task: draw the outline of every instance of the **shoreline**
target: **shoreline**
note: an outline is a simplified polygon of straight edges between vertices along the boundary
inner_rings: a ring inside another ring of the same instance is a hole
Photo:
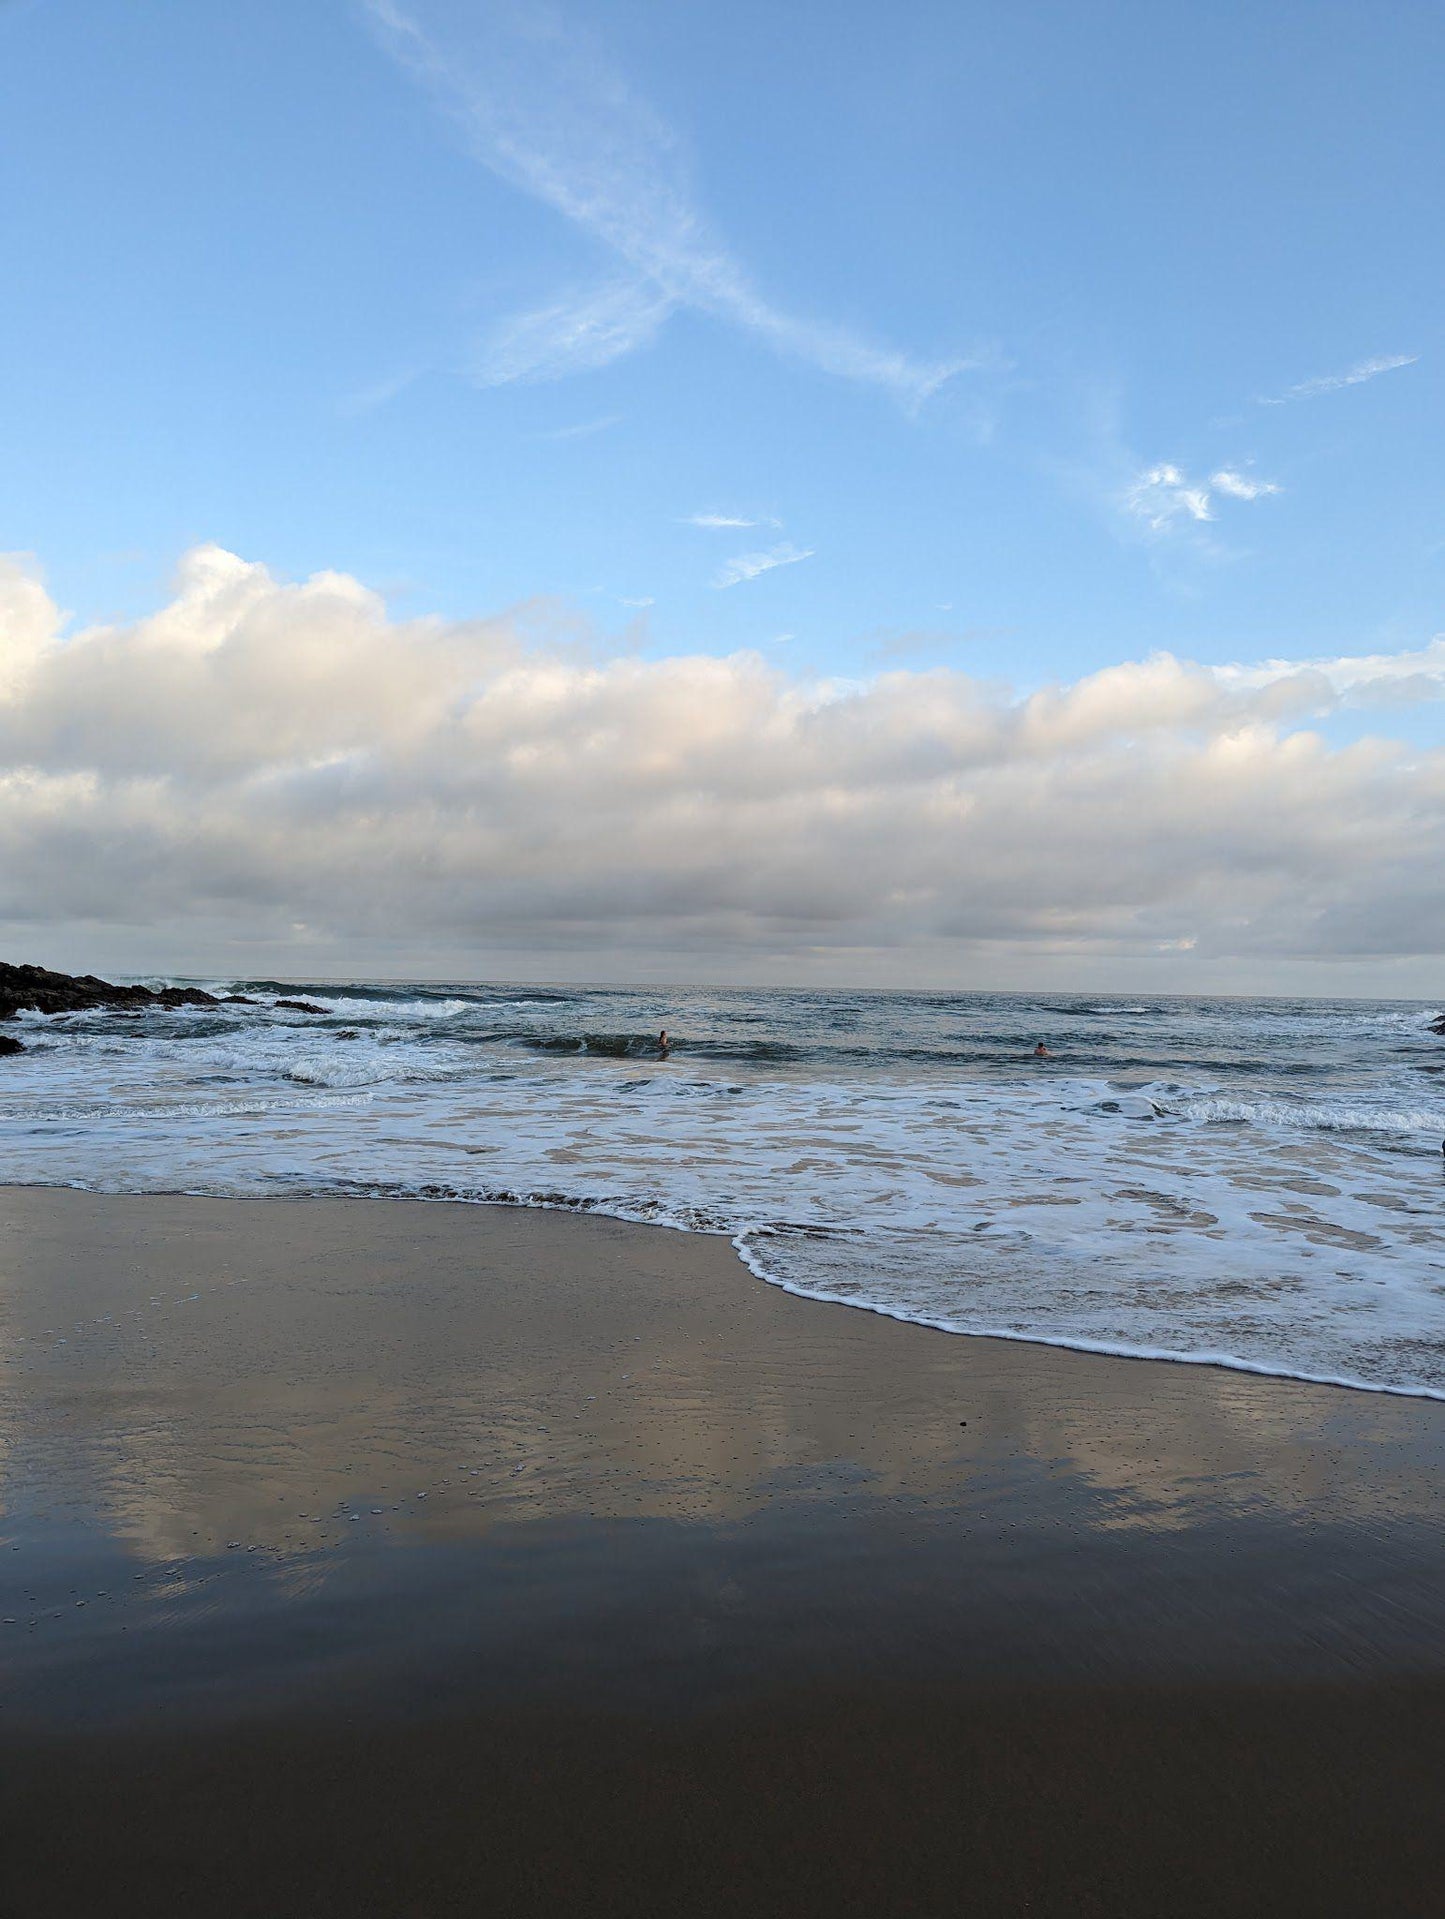
[[[83,1192],[114,1200],[212,1200],[241,1204],[374,1203],[469,1207],[609,1220],[628,1227],[727,1242],[743,1269],[761,1283],[805,1302],[841,1307],[957,1338],[1036,1346],[1115,1360],[1177,1366],[1193,1366],[1314,1387],[1445,1404],[1445,1388],[1387,1383],[1278,1367],[1227,1353],[1153,1349],[995,1327],[969,1327],[945,1318],[911,1314],[884,1304],[821,1290],[810,1290],[770,1274],[742,1242],[768,1228],[699,1228],[665,1216],[646,1218],[604,1205],[451,1193],[374,1192],[214,1193],[198,1188],[158,1188],[113,1191],[71,1182],[0,1182],[0,1192]],[[345,1104],[348,1096],[338,1095],[337,1104]]]
[[[0,1904],[25,1916],[189,1903],[222,1915],[471,1912],[487,1890],[505,1912],[901,1913],[1426,1912],[1438,1888],[1439,1735],[1445,1696],[1445,1417],[1434,1402],[984,1337],[951,1337],[873,1312],[841,1312],[751,1277],[721,1236],[652,1231],[599,1216],[499,1205],[98,1195],[70,1188],[0,1187],[0,1599],[0,1651]]]
[[[801,1299],[858,1310],[955,1337],[1039,1346],[1122,1361],[1203,1367],[1279,1381],[1356,1392],[1445,1403],[1445,1390],[1422,1386],[1383,1384],[1345,1376],[1334,1376],[1271,1367],[1263,1363],[1219,1353],[1191,1353],[1180,1350],[1132,1348],[1079,1338],[1072,1339],[1000,1328],[971,1328],[940,1318],[908,1314],[899,1309],[830,1292],[808,1290],[769,1275],[754,1264],[739,1243],[746,1233],[733,1236],[730,1241],[744,1267],[761,1281]],[[668,1230],[692,1231],[657,1221]]]

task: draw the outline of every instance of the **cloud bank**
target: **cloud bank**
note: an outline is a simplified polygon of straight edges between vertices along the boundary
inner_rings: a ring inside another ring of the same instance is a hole
[[[1445,755],[1375,738],[1331,746],[1312,723],[1352,706],[1439,699],[1445,692],[1445,639],[1407,654],[1207,669],[1163,655],[1020,696],[953,670],[894,671],[848,686],[793,678],[755,654],[641,660],[550,638],[544,608],[475,621],[397,620],[355,579],[327,572],[291,585],[215,546],[186,556],[171,600],[146,619],[70,634],[32,568],[0,563],[0,924],[12,956],[177,966],[321,955],[334,970],[481,973],[536,967],[557,977],[834,978],[1021,984],[1146,963],[1161,989],[1180,982],[1179,964],[1246,965],[1257,979],[1292,961],[1387,962],[1445,950]]]

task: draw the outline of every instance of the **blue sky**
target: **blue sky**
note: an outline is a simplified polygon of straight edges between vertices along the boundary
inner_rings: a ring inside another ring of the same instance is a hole
[[[569,976],[1421,992],[1435,990],[1443,920],[1445,495],[1439,242],[1445,13],[1423,5],[913,4],[480,0],[0,0],[0,129],[6,292],[0,315],[0,937],[58,963]]]
[[[1164,647],[1205,661],[1369,651],[1417,643],[1438,626],[1445,561],[1438,273],[1442,16],[1423,6],[623,5],[509,9],[454,0],[412,13],[453,78],[439,88],[407,64],[408,43],[358,4],[13,2],[0,12],[0,112],[11,295],[0,312],[3,545],[40,554],[59,599],[84,620],[142,610],[192,542],[214,540],[291,576],[338,567],[386,590],[398,608],[463,615],[543,592],[574,600],[601,625],[656,653],[782,644],[800,666],[854,674],[883,657],[943,659],[1028,682]],[[972,361],[924,397],[684,298],[635,348],[598,367],[562,350],[540,377],[506,378],[495,344],[518,315],[654,296],[608,240],[499,168],[489,138],[457,118],[455,92],[489,71],[534,153],[565,176],[623,139],[620,218],[688,217],[770,314],[920,370]],[[811,554],[725,589],[711,583],[738,554]],[[1188,500],[1219,471],[1278,492]],[[698,513],[757,521],[755,528],[697,528]],[[1343,385],[1356,368],[1408,357],[1411,363]]]

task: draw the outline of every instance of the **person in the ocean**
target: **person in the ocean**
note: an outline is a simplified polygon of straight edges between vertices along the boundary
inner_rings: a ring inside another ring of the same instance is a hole
[[[1034,1057],[1039,1058],[1050,1057],[1049,1049],[1041,1039],[1036,1045],[1034,1049]]]
[[[670,1051],[670,1043],[666,1028],[660,1032],[657,1044],[659,1055],[666,1058]]]

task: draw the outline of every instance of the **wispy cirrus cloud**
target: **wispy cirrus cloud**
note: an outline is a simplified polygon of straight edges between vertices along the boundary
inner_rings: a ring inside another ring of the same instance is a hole
[[[1181,468],[1172,462],[1159,462],[1143,470],[1128,484],[1123,497],[1124,510],[1154,533],[1164,533],[1181,527],[1214,521],[1214,506],[1219,496],[1246,503],[1281,492],[1279,485],[1231,468],[1217,469],[1206,482],[1191,481]]]
[[[1211,477],[1209,485],[1213,492],[1245,502],[1280,493],[1281,489],[1278,484],[1257,479],[1245,473],[1226,468],[1216,471]]]
[[[779,529],[783,522],[771,516],[756,518],[733,514],[713,512],[698,512],[684,517],[683,523],[705,530],[733,530],[752,529],[764,525]]]
[[[561,442],[589,437],[608,430],[620,424],[623,418],[622,414],[610,414],[590,420],[566,425],[545,431],[537,435],[538,439]]]
[[[1131,482],[1125,494],[1125,508],[1155,531],[1163,531],[1181,521],[1203,522],[1212,519],[1208,487],[1190,483],[1180,468],[1170,462],[1160,462],[1146,469]]]
[[[617,257],[623,274],[505,323],[483,347],[477,375],[486,382],[551,379],[597,367],[650,342],[669,314],[683,306],[703,312],[836,376],[885,389],[912,410],[963,370],[995,362],[994,356],[957,356],[928,360],[865,341],[845,328],[788,314],[763,296],[693,203],[677,138],[655,112],[637,96],[591,36],[546,7],[489,6],[448,13],[443,24],[432,8],[406,8],[396,0],[359,0],[385,48],[446,110],[478,160],[520,190],[548,205]]]
[[[500,322],[482,342],[470,369],[478,385],[486,386],[553,380],[603,366],[651,343],[676,303],[653,287],[635,281],[613,280]]]
[[[753,579],[778,567],[795,564],[815,556],[815,549],[799,549],[790,542],[783,542],[770,549],[742,554],[734,557],[721,568],[710,584],[714,589],[721,590]]]
[[[1369,358],[1343,371],[1306,380],[1296,384],[1273,396],[1258,396],[1256,404],[1277,406],[1315,397],[1365,383],[1384,373],[1417,364],[1420,355],[1392,355]]]

